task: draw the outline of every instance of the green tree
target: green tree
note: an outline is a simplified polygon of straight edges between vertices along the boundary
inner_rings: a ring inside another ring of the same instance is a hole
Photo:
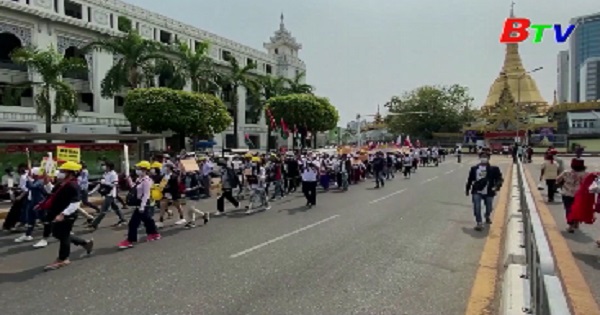
[[[133,123],[137,125],[146,132],[159,133],[170,130],[183,136],[195,136],[210,137],[215,134],[223,132],[231,123],[232,119],[222,101],[212,94],[182,91],[165,88],[139,88],[128,92],[125,102],[124,115]]]
[[[269,99],[285,94],[285,78],[267,75],[259,77],[257,81],[253,81],[255,86],[250,90],[254,91],[258,91],[260,98],[254,107],[250,111],[252,115],[257,115],[254,117],[258,117],[263,114],[265,115],[265,120],[267,123],[267,150],[271,150],[274,146],[271,137],[273,130],[267,112],[266,107]],[[277,121],[275,122],[279,124],[281,122]]]
[[[41,82],[32,82],[23,84],[33,87],[39,87],[39,92],[35,97],[37,115],[45,119],[45,129],[46,133],[51,133],[52,122],[58,120],[66,114],[73,116],[77,115],[78,107],[76,93],[71,86],[62,80],[63,75],[77,71],[83,71],[87,68],[85,62],[77,58],[65,58],[52,47],[45,50],[40,50],[33,48],[22,48],[17,50],[12,53],[11,58],[15,63],[25,65],[31,70],[36,72],[41,78]],[[52,110],[52,92],[55,92],[54,101],[55,109],[53,114]]]
[[[176,57],[175,67],[182,77],[187,78],[190,82],[192,91],[200,93],[209,93],[213,91],[218,90],[219,86],[217,82],[218,75],[215,69],[214,63],[208,53],[210,46],[209,42],[199,42],[195,47],[195,51],[192,51],[188,45],[184,43],[179,43],[173,51]]]
[[[233,118],[234,147],[238,148],[238,111],[238,103],[239,97],[237,92],[239,87],[245,87],[249,93],[256,93],[252,90],[257,86],[252,77],[252,70],[256,69],[256,66],[253,62],[242,67],[234,56],[228,58],[229,67],[219,74],[219,81],[221,85],[230,87],[230,96],[229,94],[230,107]]]
[[[295,74],[294,78],[285,80],[288,85],[286,89],[286,94],[313,94],[313,90],[314,90],[313,86],[303,83],[306,73],[303,71]]]
[[[143,69],[148,69],[150,63],[159,60],[167,60],[167,56],[164,53],[165,49],[160,43],[142,38],[136,31],[131,31],[122,37],[111,37],[90,43],[83,50],[96,50],[105,51],[112,54],[117,57],[117,60],[106,74],[101,83],[101,95],[105,98],[112,98],[117,94],[124,91],[127,88],[135,89],[141,87],[144,80]],[[136,132],[136,125],[132,123],[132,132]]]
[[[325,98],[319,97],[309,94],[291,94],[287,95],[279,96],[270,99],[267,106],[271,111],[275,119],[278,121],[282,119],[290,126],[294,125],[298,126],[302,139],[305,139],[308,131],[315,133],[321,131],[326,131],[335,128],[339,119],[339,115],[336,108],[330,104],[329,100]],[[304,140],[301,145],[305,147]]]
[[[415,137],[419,137],[430,139],[435,132],[460,132],[463,124],[472,120],[474,113],[472,106],[473,98],[469,95],[468,88],[458,85],[453,85],[449,86],[423,86],[406,93],[402,97],[394,98],[391,103],[390,110],[391,115],[387,117],[386,121],[391,132],[397,134],[408,134]]]

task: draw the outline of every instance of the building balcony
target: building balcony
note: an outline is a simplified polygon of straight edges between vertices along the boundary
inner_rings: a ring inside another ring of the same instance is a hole
[[[568,133],[570,135],[600,135],[600,127],[591,127],[586,128],[569,128]]]
[[[0,69],[4,69],[18,71],[22,71],[27,72],[27,66],[13,63],[12,61],[8,60],[0,60]]]

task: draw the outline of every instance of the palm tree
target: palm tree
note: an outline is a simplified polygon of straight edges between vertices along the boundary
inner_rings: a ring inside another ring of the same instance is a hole
[[[192,91],[200,93],[210,93],[213,91],[218,90],[219,86],[217,82],[216,83],[217,74],[214,67],[214,63],[208,54],[209,48],[210,47],[208,42],[201,42],[196,45],[195,50],[193,52],[188,45],[184,43],[180,43],[173,51],[178,60],[175,64],[176,69],[182,76],[190,81]]]
[[[303,83],[306,74],[303,70],[302,72],[297,72],[293,79],[286,79],[286,82],[288,86],[286,90],[287,90],[287,93],[294,94],[313,94],[314,87],[310,85]]]
[[[252,110],[260,113],[264,112],[266,118],[267,124],[267,150],[269,150],[273,147],[271,139],[272,127],[266,112],[265,109],[267,103],[270,98],[278,96],[284,94],[285,90],[285,84],[286,80],[282,77],[264,76],[260,76],[257,82],[258,83],[257,90],[261,91],[262,100],[257,104],[259,104],[258,108]]]
[[[92,49],[109,52],[118,57],[118,60],[107,73],[101,84],[101,95],[106,98],[111,98],[122,91],[126,88],[131,88],[133,89],[141,87],[143,80],[143,69],[156,60],[167,60],[167,56],[163,52],[167,50],[160,43],[145,39],[139,35],[136,31],[131,31],[122,37],[112,37],[93,42],[84,47],[84,51]],[[132,123],[132,132],[136,132],[136,128]]]
[[[52,47],[46,50],[39,50],[35,48],[21,48],[15,51],[11,55],[11,59],[17,64],[25,65],[29,69],[38,73],[41,77],[41,82],[29,82],[24,84],[31,86],[38,86],[41,90],[35,97],[36,108],[38,116],[45,118],[45,130],[47,134],[52,132],[52,122],[58,120],[66,113],[72,116],[77,116],[78,106],[76,99],[76,93],[69,84],[62,81],[62,77],[67,73],[73,73],[73,71],[81,71],[87,68],[83,60],[76,58],[66,58]],[[55,91],[55,96],[54,100],[55,110],[52,114],[52,103],[51,92]]]
[[[255,93],[254,89],[256,86],[255,80],[251,78],[251,71],[257,68],[254,63],[250,63],[243,67],[241,66],[236,58],[232,56],[228,60],[229,66],[226,70],[219,74],[220,83],[223,85],[229,86],[231,89],[230,99],[233,118],[233,124],[234,146],[236,149],[238,146],[238,124],[239,124],[237,115],[238,111],[238,99],[239,97],[237,91],[239,87],[244,87],[251,93]]]

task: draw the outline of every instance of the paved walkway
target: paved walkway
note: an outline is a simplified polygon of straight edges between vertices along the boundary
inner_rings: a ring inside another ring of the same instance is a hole
[[[567,266],[570,259],[575,261],[571,270],[568,270],[562,275],[563,279],[568,278],[568,283],[566,289],[568,295],[570,286],[575,286],[578,292],[574,292],[570,302],[573,303],[573,298],[581,300],[583,295],[591,293],[596,305],[590,301],[582,301],[580,306],[588,309],[585,314],[599,314],[598,304],[600,304],[600,251],[595,244],[595,240],[600,238],[600,234],[598,231],[598,225],[581,225],[580,230],[573,234],[566,232],[567,227],[564,208],[562,204],[560,194],[555,197],[556,202],[552,203],[547,202],[547,189],[537,192],[537,187],[531,186],[534,191],[534,198],[537,194],[538,207],[541,215],[543,215],[547,208],[554,222],[548,223],[543,220],[547,233],[555,232],[564,239],[572,256],[561,253],[560,248],[560,243],[554,251],[559,269],[561,263]],[[539,179],[542,160],[541,158],[535,158],[534,163],[525,166],[535,180]],[[596,171],[600,170],[600,158],[592,157],[587,157],[585,160],[589,171]],[[571,158],[564,158],[565,167],[569,169]],[[583,276],[580,281],[578,273]],[[551,240],[551,246],[555,245]],[[582,288],[584,291],[582,295]]]
[[[249,216],[234,212],[223,218],[214,218],[208,225],[186,230],[176,227],[166,227],[161,241],[141,244],[130,250],[118,251],[114,245],[124,237],[125,229],[102,228],[93,234],[97,247],[94,256],[80,259],[81,249],[74,249],[72,266],[48,273],[41,272],[43,265],[53,260],[57,252],[56,241],[44,249],[35,250],[28,244],[13,244],[14,235],[0,236],[0,292],[10,292],[10,302],[2,303],[3,314],[84,314],[88,315],[125,314],[275,314],[392,314],[445,315],[464,314],[486,239],[487,232],[474,232],[470,200],[463,194],[467,167],[476,160],[468,157],[462,165],[450,160],[440,166],[420,169],[410,180],[399,178],[387,182],[384,189],[375,190],[370,182],[352,186],[348,193],[333,192],[318,194],[318,206],[307,210],[299,193],[274,203],[270,211]],[[116,221],[113,215],[108,215],[105,226]],[[206,210],[213,210],[214,203],[207,203]]]

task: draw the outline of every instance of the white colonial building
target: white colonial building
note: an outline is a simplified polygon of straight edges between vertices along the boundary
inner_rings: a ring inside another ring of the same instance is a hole
[[[211,44],[210,56],[219,64],[226,65],[225,59],[233,55],[244,65],[251,62],[257,64],[256,73],[262,75],[270,74],[292,78],[298,73],[305,71],[305,64],[297,55],[302,47],[285,27],[282,14],[280,27],[264,46],[266,51],[258,50],[133,5],[115,0],[0,0],[0,94],[6,93],[6,85],[39,79],[35,73],[28,73],[27,68],[11,63],[10,54],[16,48],[29,45],[42,48],[52,45],[65,56],[86,58],[89,73],[66,76],[64,80],[73,85],[79,96],[79,117],[65,117],[53,126],[53,132],[101,134],[124,133],[130,130],[128,121],[123,114],[123,96],[108,100],[100,95],[101,81],[118,57],[104,52],[93,52],[84,56],[78,55],[78,49],[91,41],[104,36],[122,36],[119,26],[120,17],[125,17],[143,37],[168,44],[180,41],[187,42],[193,50],[197,42],[208,40]],[[44,132],[44,121],[37,116],[33,99],[36,89],[24,92],[17,107],[3,104],[0,96],[0,131]],[[238,145],[245,146],[244,135],[248,134],[253,142],[262,149],[267,147],[267,129],[264,117],[254,121],[246,115],[248,109],[245,89],[240,87],[238,107],[239,136]],[[216,150],[225,142],[229,148],[233,142],[233,131],[231,127],[224,134],[215,136]]]

